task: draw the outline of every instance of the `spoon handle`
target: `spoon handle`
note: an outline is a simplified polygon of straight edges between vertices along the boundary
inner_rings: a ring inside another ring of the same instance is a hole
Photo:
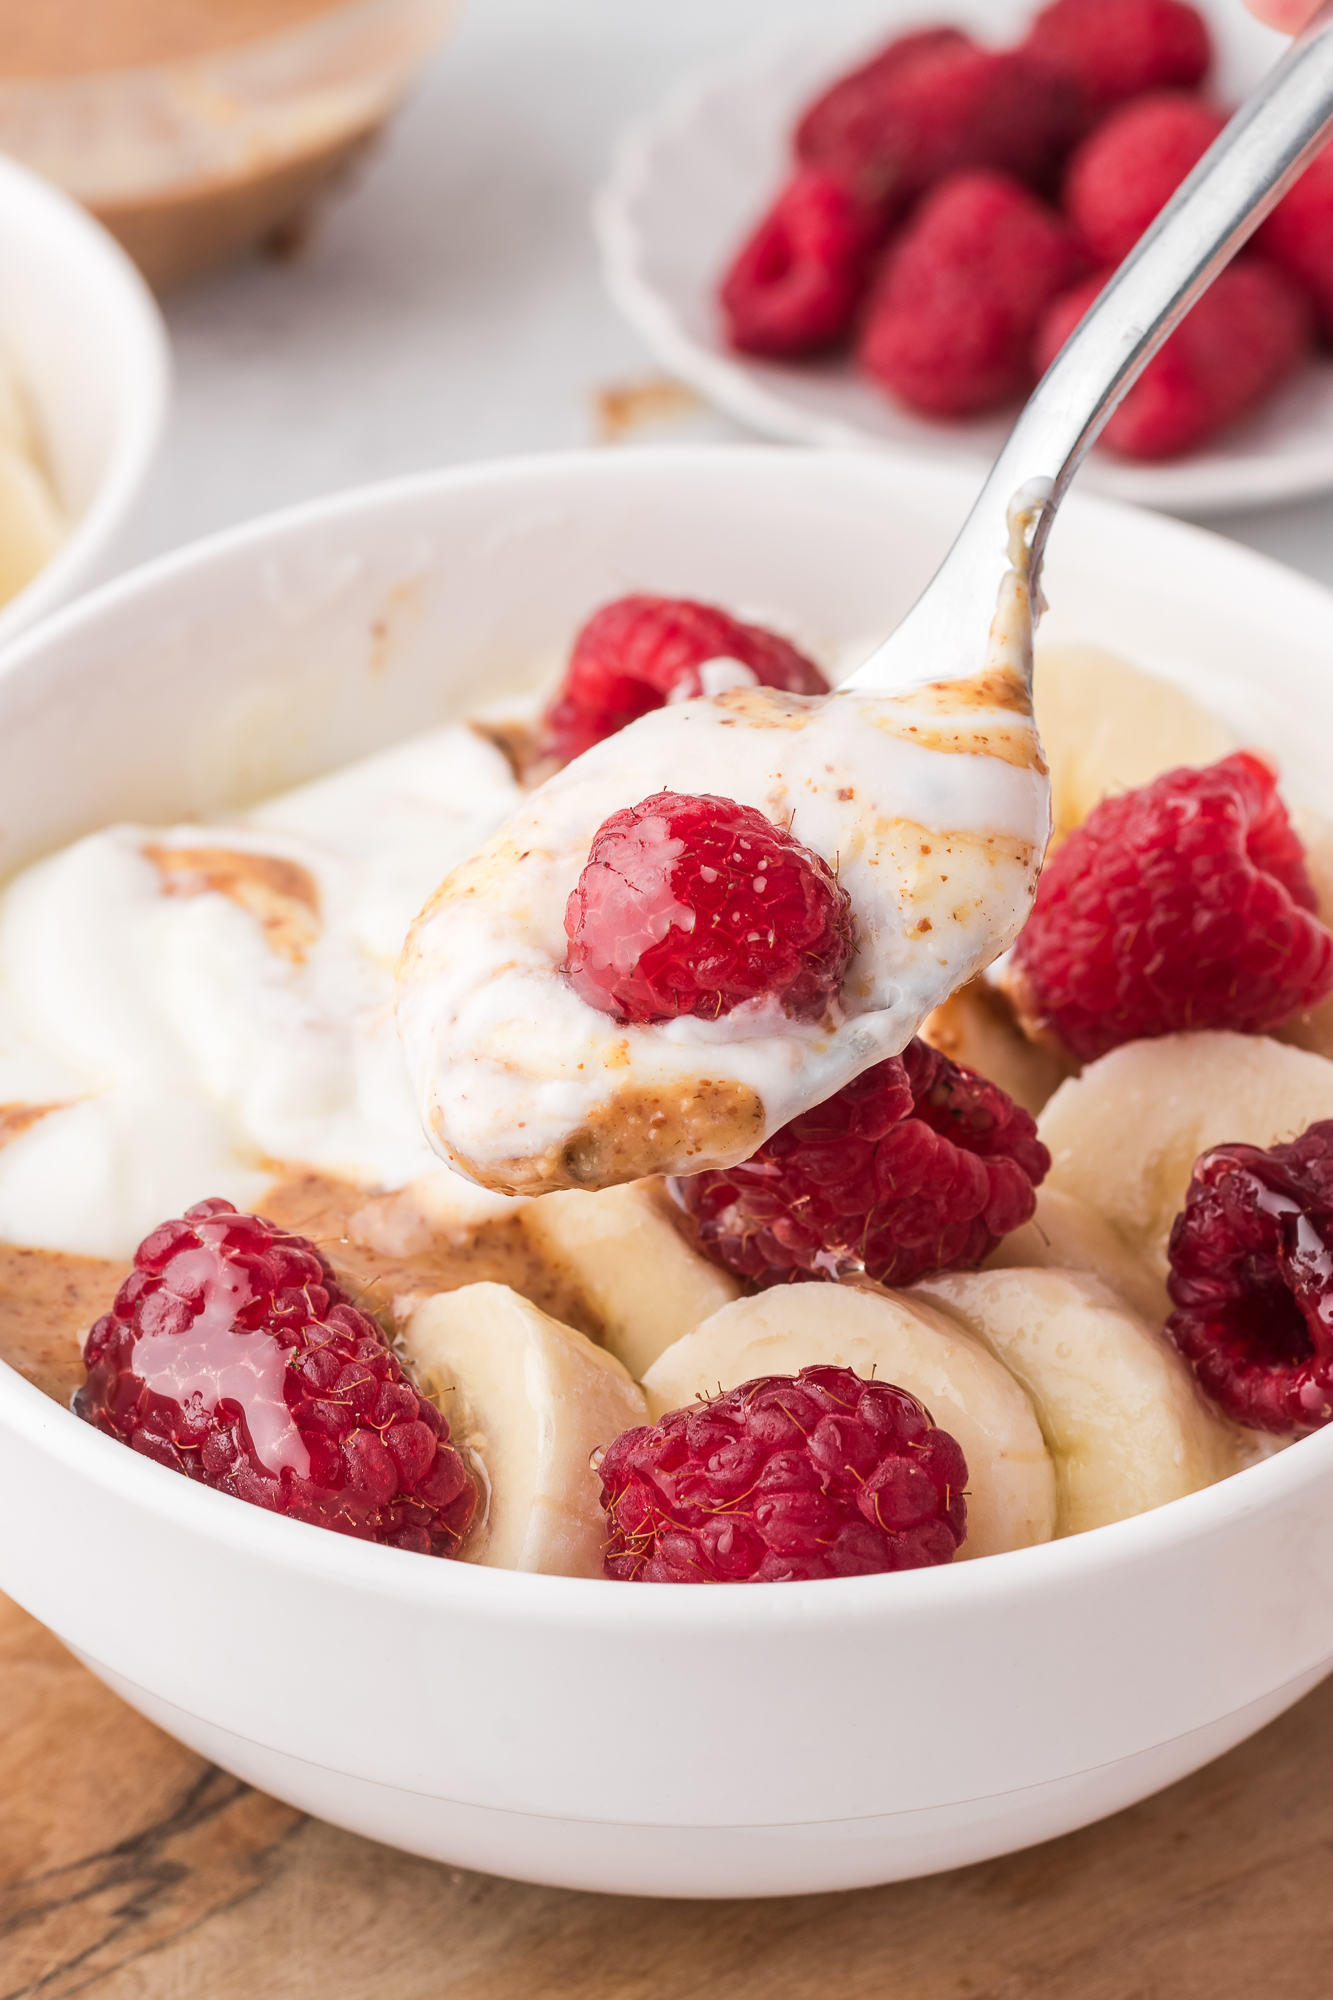
[[[1328,1],[1235,115],[1109,281],[1063,346],[1029,399],[939,573],[892,637],[843,685],[869,691],[924,678],[949,678],[973,673],[978,665],[978,635],[986,633],[1010,559],[1009,512],[1017,497],[1030,554],[1031,597],[1037,607],[1039,574],[1050,525],[1078,466],[1120,400],[1190,308],[1302,171],[1333,125],[1333,0]]]

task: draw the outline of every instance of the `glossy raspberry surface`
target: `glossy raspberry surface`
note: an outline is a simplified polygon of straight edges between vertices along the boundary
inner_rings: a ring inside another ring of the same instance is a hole
[[[567,975],[585,1002],[628,1023],[663,1022],[686,1014],[712,1020],[747,1002],[772,998],[793,1019],[818,1020],[827,1013],[840,988],[852,947],[851,903],[825,862],[757,811],[723,798],[664,792],[610,816],[599,830],[566,910]]]
[[[545,732],[552,755],[568,761],[647,712],[670,702],[696,697],[705,691],[699,670],[707,661],[737,661],[754,683],[812,696],[828,692],[828,684],[818,667],[789,642],[762,627],[737,620],[718,607],[696,601],[637,594],[618,599],[598,610],[578,633],[565,677],[545,716]]]
[[[1066,70],[1078,82],[1095,112],[1153,90],[1195,88],[1202,82],[1212,64],[1210,34],[1201,14],[1179,0],[1088,0],[1052,0],[1034,19],[1024,47]]]
[[[712,1259],[762,1286],[864,1273],[881,1282],[902,1287],[933,1271],[976,1266],[1000,1238],[1028,1220],[1051,1159],[1029,1115],[996,1086],[916,1038],[902,1054],[863,1073],[822,1105],[792,1121],[739,1166],[672,1181],[673,1192],[693,1218],[700,1245]]]
[[[1262,225],[1253,240],[1255,248],[1298,283],[1314,309],[1324,340],[1333,339],[1333,148],[1325,147]]]
[[[143,1241],[111,1311],[96,1322],[85,1345],[86,1382],[73,1399],[78,1416],[169,1469],[277,1513],[369,1541],[436,1556],[454,1555],[473,1516],[476,1492],[441,1414],[409,1382],[376,1323],[351,1303],[314,1244],[215,1198],[158,1227]]]
[[[599,1466],[608,1530],[604,1572],[615,1580],[674,1583],[761,1582],[822,1579],[924,1567],[950,1562],[966,1531],[966,1463],[959,1445],[908,1392],[839,1367],[824,1366],[758,1379],[616,1438]]]
[[[949,174],[992,167],[1025,179],[1042,180],[1080,126],[1084,107],[1081,93],[1068,74],[1030,52],[986,50],[953,28],[925,29],[896,39],[865,64],[841,78],[807,108],[796,128],[795,149],[800,162],[834,172],[879,206],[887,222],[895,219],[925,190]]]
[[[1093,260],[1108,265],[1119,265],[1226,124],[1226,113],[1196,97],[1170,92],[1143,97],[1112,114],[1075,150],[1066,167],[1063,184],[1064,208],[1080,232]]]
[[[1225,268],[1143,372],[1104,426],[1099,442],[1102,448],[1141,462],[1163,461],[1196,447],[1245,414],[1298,368],[1311,349],[1311,311],[1299,290],[1281,270],[1252,259]],[[1048,309],[1038,333],[1033,355],[1038,371],[1044,370],[1103,287],[1109,269],[1060,297]]]
[[[794,175],[736,257],[722,283],[719,295],[730,343],[740,351],[767,356],[791,356],[818,351],[839,341],[848,331],[869,280],[873,255],[881,234],[878,212],[838,175],[816,168],[802,168]]]
[[[1271,769],[1256,756],[1242,751],[1204,769],[1177,769],[1145,786],[1101,803],[1044,864],[1033,912],[1013,951],[1014,991],[1026,1016],[1086,1062],[1128,1041],[1197,1028],[1265,1032],[1333,991],[1333,937],[1315,915],[1316,897]]]
[[[984,411],[1019,395],[1034,378],[1032,348],[1045,308],[1087,268],[1077,237],[1065,220],[1012,177],[980,171],[945,180],[931,191],[889,250],[867,310],[859,348],[861,361],[872,377],[902,403],[934,416],[961,417]]]
[[[1209,1396],[1228,1417],[1257,1429],[1291,1436],[1321,1427],[1333,1419],[1333,1120],[1311,1125],[1295,1142],[1264,1149],[1238,1144],[1215,1147],[1197,1160],[1185,1205],[1171,1233],[1169,1290],[1176,1309],[1167,1320],[1167,1332]]]

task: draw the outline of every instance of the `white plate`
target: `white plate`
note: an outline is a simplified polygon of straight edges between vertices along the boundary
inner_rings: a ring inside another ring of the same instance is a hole
[[[169,345],[161,314],[137,269],[111,236],[75,202],[31,170],[0,154],[0,347],[13,363],[32,404],[57,493],[70,519],[70,532],[49,563],[0,610],[0,642],[8,641],[34,621],[114,571],[117,551],[154,462],[168,406],[170,379]]]
[[[377,1839],[451,1862],[584,1890],[735,1897],[841,1889],[958,1866],[1068,1831],[1170,1783],[1263,1725],[1333,1668],[1333,1429],[1160,1510],[1048,1545],[932,1570],[811,1583],[673,1589],[500,1571],[370,1547],[208,1491],[93,1431],[0,1363],[0,1587],[53,1629],[139,1711],[263,1790]],[[948,546],[971,497],[965,475],[869,454],[733,447],[544,456],[428,475],[321,501],[173,554],[51,618],[0,660],[0,873],[116,818],[176,820],[292,783],[479,706],[559,655],[592,607],[634,587],[763,610],[830,664],[855,656],[904,614]],[[1333,808],[1325,744],[1333,725],[1333,596],[1310,581],[1201,530],[1076,495],[1060,514],[1047,567],[1051,637],[1095,639],[1169,675],[1282,760],[1288,790]]]
[[[968,27],[983,40],[1012,40],[1035,8],[1018,0],[941,0],[937,11],[920,0],[884,0],[871,31],[833,32],[759,55],[733,70],[696,80],[623,136],[594,211],[611,296],[663,365],[729,413],[763,433],[793,442],[875,448],[949,462],[981,476],[995,458],[1016,412],[952,424],[919,418],[898,408],[846,359],[791,366],[739,356],[726,346],[715,298],[717,282],[743,237],[767,207],[787,171],[788,137],[798,110],[820,87],[894,32],[936,17]],[[1161,466],[1132,465],[1095,451],[1080,476],[1083,487],[1170,512],[1205,513],[1276,502],[1333,488],[1333,360],[1315,359],[1254,415],[1228,430],[1216,445]],[[1237,0],[1201,0],[1219,51],[1218,90],[1233,103],[1253,87],[1286,43],[1253,21]]]

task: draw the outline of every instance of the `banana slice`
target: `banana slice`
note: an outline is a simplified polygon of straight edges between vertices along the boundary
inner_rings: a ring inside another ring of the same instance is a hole
[[[583,1317],[634,1378],[638,1379],[666,1348],[740,1294],[740,1282],[697,1252],[673,1220],[663,1181],[654,1178],[594,1192],[554,1192],[531,1202],[524,1211],[524,1226],[548,1268],[581,1299]]]
[[[1070,1535],[1136,1515],[1206,1486],[1239,1468],[1238,1434],[1207,1411],[1186,1366],[1168,1344],[1096,1277],[1059,1270],[1010,1270],[943,1274],[912,1287],[912,1302],[920,1294],[950,1313],[1006,1366],[1031,1397],[1054,1460],[1058,1496],[1057,1535]]]
[[[923,1039],[950,1058],[973,1069],[996,1084],[1036,1117],[1063,1079],[1078,1069],[1074,1059],[1025,1036],[1009,996],[983,976],[967,983],[928,1015],[919,1032]]]
[[[1051,1459],[1027,1393],[983,1348],[924,1300],[909,1303],[901,1294],[811,1282],[778,1288],[731,1303],[660,1356],[642,1382],[653,1418],[764,1374],[795,1374],[803,1365],[838,1365],[893,1383],[917,1397],[962,1447],[969,1470],[967,1537],[957,1561],[1049,1541],[1055,1526],[1055,1478]]]
[[[1227,728],[1175,685],[1146,673],[1099,647],[1042,645],[1037,648],[1033,697],[1052,780],[1053,844],[1058,844],[1105,796],[1141,785],[1175,766],[1211,764],[1236,746]]]
[[[1182,1207],[1195,1160],[1206,1148],[1229,1141],[1265,1147],[1294,1138],[1317,1120],[1333,1116],[1333,1061],[1264,1037],[1209,1030],[1131,1043],[1111,1052],[1062,1085],[1041,1114],[1037,1127],[1054,1160],[1046,1185],[1092,1204],[1159,1278],[1167,1276],[1167,1241],[1174,1218]]]
[[[402,1329],[403,1344],[418,1379],[445,1415],[455,1441],[469,1450],[483,1474],[482,1518],[463,1548],[464,1559],[496,1567],[558,1575],[600,1577],[604,1526],[597,1479],[588,1462],[591,1453],[624,1430],[647,1422],[645,1398],[618,1361],[580,1334],[554,1320],[505,1285],[485,1281],[426,1298],[415,1305]]]
[[[1333,929],[1333,822],[1307,808],[1297,806],[1291,810],[1292,821],[1306,849],[1306,863],[1318,900],[1318,914],[1325,925]],[[1333,995],[1310,1011],[1297,1016],[1274,1031],[1276,1039],[1333,1059]]]
[[[1004,1238],[984,1261],[982,1269],[1045,1268],[1087,1273],[1097,1278],[1152,1327],[1159,1328],[1172,1308],[1164,1283],[1148,1266],[1141,1255],[1132,1250],[1098,1211],[1077,1197],[1045,1185],[1038,1190],[1036,1210],[1031,1220]]]

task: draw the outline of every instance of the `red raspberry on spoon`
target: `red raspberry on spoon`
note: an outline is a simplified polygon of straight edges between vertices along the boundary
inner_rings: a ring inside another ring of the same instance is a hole
[[[617,1437],[598,1465],[608,1529],[604,1572],[614,1580],[675,1583],[768,1582],[872,1574],[948,1563],[965,1537],[967,1468],[960,1446],[913,1396],[890,1384],[863,1380],[848,1368],[817,1365],[795,1375],[760,1378]]]
[[[475,1511],[475,1489],[441,1415],[409,1382],[376,1323],[352,1304],[313,1243],[214,1198],[161,1225],[143,1241],[111,1311],[95,1322],[85,1346],[86,1382],[73,1399],[76,1415],[162,1465],[272,1511],[369,1541],[436,1556],[455,1555]]]
[[[695,1223],[700,1246],[712,1259],[762,1286],[863,1273],[884,1284],[904,1286],[932,1271],[975,1267],[1003,1236],[1028,1220],[1051,1159],[1029,1115],[996,1086],[915,1039],[900,1057],[875,1065],[818,1107],[783,1126],[740,1166],[673,1180],[672,1189]]]
[[[1103,801],[1044,864],[1032,915],[1014,947],[1011,988],[1024,1016],[1087,1062],[1131,1040],[1200,1028],[1264,1033],[1333,991],[1333,936],[1315,914],[1317,899],[1271,769],[1258,756],[1242,751],[1204,769],[1179,768],[1130,793]]]
[[[1232,1419],[1247,1426],[1286,1435],[1308,1432],[1333,1420],[1333,1120],[1314,1123],[1293,1143],[1265,1149],[1240,1144],[1216,1146],[1197,1160],[1184,1207],[1171,1233],[1169,1290],[1176,1309],[1167,1320],[1166,1332],[1193,1369],[1205,1393]]]
[[[687,1015],[713,1020],[747,1002],[773,998],[791,1019],[818,1021],[828,1013],[840,989],[852,948],[850,901],[825,862],[757,811],[724,798],[663,792],[610,816],[599,829],[564,916],[569,948],[565,969],[575,990],[589,1005],[629,1023],[663,1022]]]
[[[717,607],[690,600],[632,594],[600,608],[578,633],[567,672],[543,719],[550,754],[566,762],[655,708],[748,681],[807,696],[828,693],[828,684],[818,667],[787,641],[760,626],[743,623]],[[733,664],[706,687],[699,668],[713,661]]]

